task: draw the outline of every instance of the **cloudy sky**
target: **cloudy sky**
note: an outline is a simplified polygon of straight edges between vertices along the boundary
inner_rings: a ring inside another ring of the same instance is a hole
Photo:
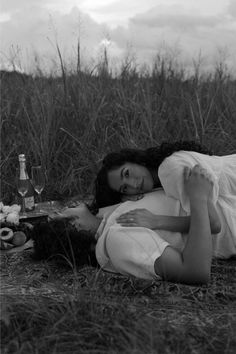
[[[72,68],[76,65],[78,37],[80,40],[82,65],[92,67],[102,55],[106,46],[110,62],[115,67],[119,62],[127,57],[133,58],[140,67],[144,63],[152,64],[155,57],[158,53],[171,56],[184,64],[187,68],[192,66],[193,61],[198,62],[206,69],[211,68],[220,60],[225,62],[231,71],[236,71],[236,0],[74,0],[0,0],[0,33],[1,45],[0,62],[2,66],[12,62],[26,71],[33,70],[38,66],[43,70],[53,70],[58,64],[58,56],[56,50],[56,43],[58,44],[64,60]]]

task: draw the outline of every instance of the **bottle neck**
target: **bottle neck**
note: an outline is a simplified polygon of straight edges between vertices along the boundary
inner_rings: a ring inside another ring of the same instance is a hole
[[[20,161],[20,179],[22,180],[26,180],[28,179],[28,175],[27,174],[25,161]]]

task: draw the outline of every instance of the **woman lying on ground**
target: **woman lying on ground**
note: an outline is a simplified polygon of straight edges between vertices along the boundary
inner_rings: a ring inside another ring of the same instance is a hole
[[[108,154],[103,161],[103,165],[97,176],[95,194],[95,203],[100,207],[117,203],[126,198],[136,198],[147,192],[159,187],[163,188],[167,196],[172,197],[180,201],[182,209],[188,216],[190,213],[189,199],[184,186],[183,172],[185,167],[191,168],[198,163],[204,168],[211,177],[214,182],[214,197],[212,201],[218,212],[223,226],[222,234],[227,234],[230,241],[225,243],[225,238],[218,238],[219,246],[224,254],[230,254],[232,250],[236,251],[236,158],[236,154],[224,156],[217,156],[213,155],[205,148],[199,144],[189,141],[184,142],[164,143],[157,147],[153,147],[146,150],[126,149]],[[123,225],[130,226],[143,226],[153,229],[161,229],[173,231],[186,232],[189,230],[189,218],[179,218],[173,217],[164,218],[156,213],[152,214],[147,210],[134,210],[121,216],[118,221]]]
[[[84,203],[75,208],[68,208],[53,221],[35,226],[34,231],[35,255],[37,259],[47,258],[68,259],[70,263],[79,265],[86,264],[96,265],[96,260],[103,270],[119,273],[144,279],[163,279],[190,284],[209,282],[212,256],[226,256],[218,248],[218,242],[214,242],[217,235],[212,235],[209,214],[209,205],[212,205],[213,191],[213,183],[206,171],[197,165],[192,170],[185,168],[185,187],[189,196],[191,215],[189,232],[185,234],[176,233],[160,230],[152,230],[146,227],[130,227],[119,225],[116,221],[122,213],[138,208],[145,208],[152,213],[156,211],[163,215],[179,215],[182,211],[180,204],[177,200],[166,196],[162,189],[148,193],[141,199],[137,201],[128,201],[111,207],[100,209],[96,216],[91,213]],[[219,220],[212,220],[212,224],[217,224]],[[69,227],[68,231],[65,226]]]

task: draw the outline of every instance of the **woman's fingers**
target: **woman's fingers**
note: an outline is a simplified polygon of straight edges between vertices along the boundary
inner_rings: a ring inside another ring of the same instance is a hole
[[[119,226],[120,225],[124,227],[137,227],[138,225],[138,224],[134,222],[130,222],[126,221],[128,222],[119,222]]]
[[[193,174],[198,175],[209,181],[211,183],[213,183],[213,176],[208,172],[209,171],[200,165],[198,164],[193,167],[192,172]]]
[[[119,223],[126,222],[135,222],[136,220],[136,218],[132,216],[128,216],[129,215],[125,216],[119,216],[121,217],[117,218],[117,222]]]
[[[137,221],[133,218],[120,218],[122,219],[117,219],[117,223],[123,226],[136,226],[138,225]]]
[[[145,209],[135,209],[121,215],[116,219],[119,220],[130,220],[131,218],[131,221],[135,221],[141,214],[145,212]]]
[[[130,211],[130,212],[123,214],[117,218],[117,223],[121,224],[123,226],[136,226],[137,224],[136,212],[134,211]]]
[[[186,183],[185,183],[187,194],[188,192],[189,197],[194,198],[209,198],[214,184],[213,179],[214,177],[208,172],[209,171],[200,165],[198,164],[191,169],[191,173],[186,178]],[[186,174],[185,176],[187,176],[187,171]]]
[[[117,218],[117,223],[121,224],[123,226],[132,226],[145,227],[152,228],[153,226],[153,214],[148,211],[145,209],[136,209],[124,214]]]

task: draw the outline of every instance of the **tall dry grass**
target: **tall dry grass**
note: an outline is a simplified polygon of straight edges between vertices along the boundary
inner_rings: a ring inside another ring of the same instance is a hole
[[[6,202],[12,202],[16,197],[15,175],[18,164],[17,155],[25,152],[29,166],[39,162],[45,165],[47,172],[47,186],[44,192],[44,199],[66,197],[76,194],[92,193],[94,176],[104,155],[109,151],[127,146],[144,148],[158,144],[164,140],[195,139],[205,144],[217,154],[228,154],[236,152],[236,81],[221,69],[201,77],[198,70],[189,78],[185,78],[184,72],[162,62],[153,66],[152,72],[140,74],[135,67],[124,66],[119,76],[112,78],[104,68],[96,74],[79,72],[75,74],[67,74],[65,69],[61,78],[45,77],[41,75],[34,77],[16,73],[1,72],[1,175],[1,198]]]

